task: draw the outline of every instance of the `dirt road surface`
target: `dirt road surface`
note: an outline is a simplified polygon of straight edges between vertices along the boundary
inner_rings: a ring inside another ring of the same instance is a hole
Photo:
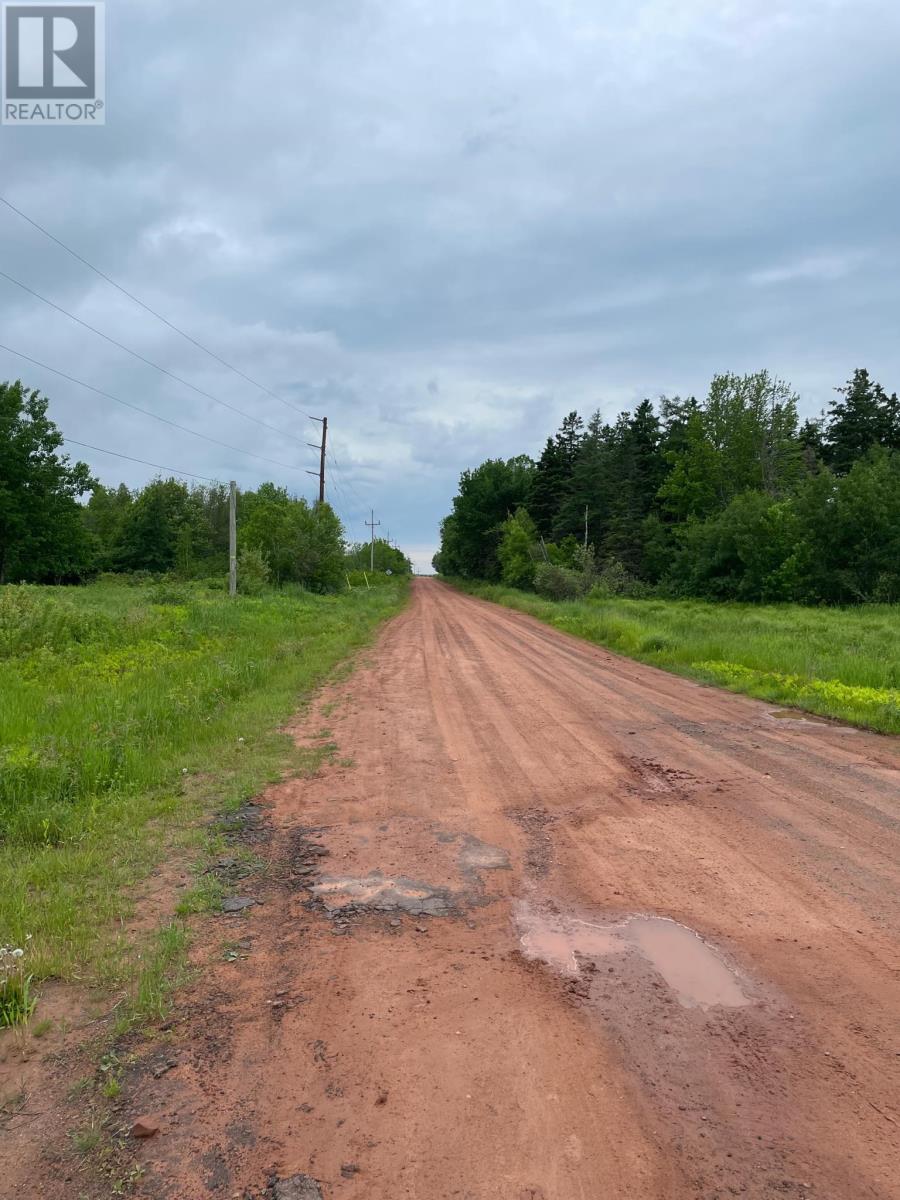
[[[519,615],[420,579],[410,604],[346,680],[328,690],[294,730],[304,744],[332,737],[341,757],[314,776],[273,786],[244,824],[269,870],[251,894],[263,904],[208,920],[197,958],[216,964],[180,1002],[164,1053],[176,1065],[155,1079],[151,1046],[134,1110],[155,1113],[162,1130],[140,1146],[142,1196],[199,1200],[208,1196],[357,1200],[727,1200],[881,1200],[900,1196],[897,949],[900,756],[896,740],[792,715],[625,660]]]

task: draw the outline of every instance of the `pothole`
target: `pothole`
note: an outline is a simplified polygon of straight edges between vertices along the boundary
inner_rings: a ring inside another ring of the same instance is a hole
[[[465,872],[500,869],[501,870],[510,869],[509,853],[501,848],[484,842],[470,835],[465,835],[459,856],[459,866]]]
[[[413,915],[445,916],[453,909],[453,895],[449,890],[399,876],[386,876],[377,871],[363,877],[337,876],[323,877],[310,888],[311,893],[331,912],[351,908],[355,910],[363,908],[376,911],[403,911]]]
[[[724,961],[695,931],[670,919],[656,916],[634,915],[616,923],[596,924],[581,920],[537,913],[526,904],[519,904],[515,916],[525,957],[542,961],[565,975],[574,976],[579,973],[578,957],[597,958],[629,954],[639,956],[661,976],[682,1006],[687,1008],[740,1007],[752,1003],[741,987],[736,974]]]

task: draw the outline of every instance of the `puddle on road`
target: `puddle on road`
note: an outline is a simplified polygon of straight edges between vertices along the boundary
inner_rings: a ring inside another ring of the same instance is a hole
[[[781,721],[788,721],[801,724],[812,724],[854,732],[847,727],[843,727],[816,715],[790,710],[775,710],[768,713],[769,718]]]
[[[441,916],[450,912],[452,898],[447,890],[401,877],[386,877],[377,871],[365,877],[325,877],[311,888],[313,895],[322,901],[329,911],[347,908],[368,908],[385,911],[399,909],[414,914]]]
[[[733,972],[712,948],[691,929],[667,918],[638,915],[613,924],[603,925],[535,913],[525,905],[520,905],[516,914],[522,948],[527,957],[536,958],[568,975],[578,975],[578,956],[601,957],[631,953],[639,954],[665,981],[683,1006],[707,1008],[713,1006],[739,1007],[750,1003]]]

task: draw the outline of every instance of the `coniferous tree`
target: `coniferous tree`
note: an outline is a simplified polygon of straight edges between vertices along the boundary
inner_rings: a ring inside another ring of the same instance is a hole
[[[890,449],[900,449],[900,403],[896,394],[887,395],[881,385],[872,380],[867,369],[857,369],[848,383],[842,388],[836,389],[840,398],[831,402],[824,435],[824,457],[829,466],[838,474],[844,474],[875,445]]]

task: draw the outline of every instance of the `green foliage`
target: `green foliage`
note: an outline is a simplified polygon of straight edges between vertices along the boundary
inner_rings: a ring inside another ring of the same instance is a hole
[[[547,442],[530,480],[528,493],[527,506],[534,519],[539,533],[547,539],[552,535],[555,517],[569,491],[573,473],[583,442],[583,422],[576,412],[571,412],[566,417],[556,435]]]
[[[845,387],[837,389],[840,399],[832,401],[821,442],[824,459],[838,475],[850,470],[854,462],[864,457],[875,446],[900,451],[900,401],[895,393],[888,397],[881,385],[872,380],[866,370],[858,369]]]
[[[535,465],[525,456],[505,461],[489,460],[474,470],[465,471],[461,477],[459,493],[453,503],[453,512],[442,522],[442,540],[439,560],[441,573],[473,578],[500,579],[500,566],[497,556],[503,522],[526,501]]]
[[[551,562],[542,562],[537,565],[534,575],[534,586],[537,593],[541,596],[551,600],[570,600],[582,596],[586,590],[584,580],[580,572]]]
[[[596,413],[584,428],[576,413],[569,414],[535,466],[522,459],[489,462],[464,473],[451,515],[445,520],[435,566],[441,574],[503,582],[551,596],[572,597],[586,592],[577,555],[585,541],[595,548],[601,568],[597,594],[641,596],[653,588],[663,594],[758,602],[896,602],[900,595],[900,402],[858,370],[822,420],[798,424],[797,399],[788,385],[763,372],[743,376],[717,375],[703,400],[662,397],[657,407],[647,400],[609,425]],[[511,479],[527,482],[527,500],[499,508],[513,489]],[[536,549],[523,530],[532,521],[543,538]]]
[[[92,488],[94,482],[85,463],[71,464],[67,456],[58,454],[64,439],[55,425],[47,417],[47,401],[35,390],[28,390],[18,382],[0,384],[0,586],[8,581],[19,582],[61,581],[79,578],[89,569],[92,557],[92,545],[82,523],[78,498]]]
[[[202,814],[249,797],[299,760],[291,739],[277,731],[299,701],[334,666],[367,640],[378,622],[397,611],[405,592],[401,581],[386,587],[318,597],[291,586],[256,599],[230,598],[199,585],[186,585],[187,604],[152,604],[150,588],[108,584],[66,589],[0,588],[5,656],[0,656],[0,940],[20,945],[33,932],[30,974],[122,979],[129,950],[116,935],[131,912],[127,889],[180,840],[200,836]],[[12,612],[21,614],[22,630],[16,633]],[[52,631],[44,644],[38,632]]]
[[[385,539],[377,538],[374,542],[374,571],[382,573],[390,571],[392,575],[407,576],[412,574],[412,563],[404,553]],[[345,557],[344,564],[344,572],[364,571],[371,576],[372,570],[372,543],[357,543],[350,548]]]
[[[250,596],[260,596],[265,590],[270,578],[270,572],[268,564],[262,551],[256,548],[246,546],[239,552],[237,567],[238,590],[243,594]]]
[[[777,703],[894,734],[900,733],[900,661],[895,650],[900,641],[900,607],[877,605],[847,608],[813,608],[790,604],[773,606],[609,597],[556,602],[496,585],[458,583],[472,593],[523,611],[567,632],[660,667]]]
[[[59,652],[72,645],[115,636],[111,622],[103,612],[84,611],[36,586],[26,585],[16,586],[8,585],[0,588],[0,659],[15,657],[40,649],[47,652]]]
[[[0,1028],[17,1026],[27,1024],[36,1002],[31,990],[33,976],[27,972],[28,945],[30,936],[25,939],[25,945],[20,947],[0,945]]]
[[[398,579],[402,580],[404,576],[395,574],[389,575],[377,570],[373,573],[366,568],[350,570],[345,572],[345,585],[349,584],[349,588],[357,588],[370,589],[378,587],[392,587]]]
[[[534,586],[537,551],[537,530],[534,523],[525,509],[521,507],[501,525],[501,537],[498,552],[502,581],[509,586],[519,588],[530,589]]]
[[[243,494],[239,511],[239,543],[256,550],[264,556],[274,582],[280,586],[287,582],[294,582],[311,591],[324,592],[336,590],[343,582],[344,545],[342,528],[336,515],[328,504],[309,505],[304,498],[291,498],[285,489],[264,483],[256,493]]]

